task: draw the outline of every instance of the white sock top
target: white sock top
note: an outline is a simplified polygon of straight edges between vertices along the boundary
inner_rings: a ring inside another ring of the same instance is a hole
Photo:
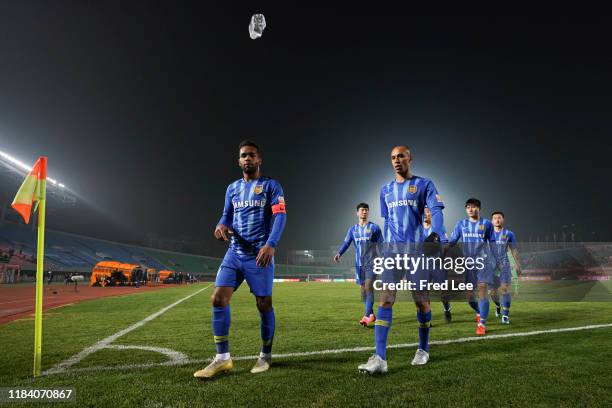
[[[228,352],[226,353],[220,353],[222,354],[217,353],[215,359],[216,360],[221,360],[221,361],[230,359],[230,353]]]

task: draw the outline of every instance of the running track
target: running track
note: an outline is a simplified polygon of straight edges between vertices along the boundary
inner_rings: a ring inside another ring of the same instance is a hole
[[[51,286],[45,285],[43,296],[43,310],[47,310],[53,308],[65,305],[103,297],[125,295],[139,292],[155,290],[166,287],[171,287],[176,285],[167,285],[148,287],[143,286],[139,288],[131,287],[90,287],[85,284],[80,284],[76,293],[73,285],[65,286],[62,284],[52,284]],[[35,304],[35,286],[32,284],[17,284],[15,285],[0,285],[0,324],[2,324],[34,314]]]

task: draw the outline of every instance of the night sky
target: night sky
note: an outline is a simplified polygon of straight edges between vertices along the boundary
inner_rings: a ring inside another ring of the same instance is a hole
[[[210,253],[218,254],[224,245],[212,242],[212,232],[221,212],[226,186],[241,175],[236,163],[238,142],[248,137],[262,145],[264,174],[280,180],[287,200],[288,222],[281,244],[282,249],[325,248],[340,243],[349,225],[355,222],[354,207],[360,201],[369,202],[379,223],[378,189],[394,177],[388,154],[395,144],[408,144],[414,153],[413,173],[432,179],[446,200],[445,221],[448,230],[464,215],[463,202],[471,195],[482,199],[484,216],[497,209],[506,212],[507,225],[522,241],[561,231],[563,225],[574,223],[578,239],[612,240],[609,223],[612,144],[607,140],[612,130],[612,36],[607,16],[565,17],[407,15],[397,10],[319,10],[308,8],[191,8],[149,3],[24,2],[3,2],[0,19],[0,149],[32,164],[41,153],[49,157],[49,173],[82,196],[77,207],[58,212],[47,220],[50,227],[125,242],[139,242],[150,231],[167,237],[211,241]],[[251,14],[263,12],[268,24],[262,39],[250,40],[247,30]]]

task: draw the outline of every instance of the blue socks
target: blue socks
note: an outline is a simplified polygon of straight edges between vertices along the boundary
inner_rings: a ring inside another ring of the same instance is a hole
[[[229,331],[231,320],[230,305],[222,307],[213,307],[212,327],[217,354],[229,353]]]
[[[479,303],[475,301],[473,297],[471,297],[468,303],[477,314],[481,314],[480,313]]]
[[[431,310],[427,312],[417,312],[417,320],[419,323],[419,330],[418,328],[419,335],[419,348],[427,352],[428,352],[428,345],[429,333],[431,324],[430,323],[432,316]]]
[[[503,294],[502,295],[502,315],[505,316],[509,316],[509,311],[511,303],[511,297],[510,293],[505,293]]]
[[[491,300],[495,303],[496,307],[500,308],[500,301],[499,294],[497,293],[493,295],[491,295]]]
[[[392,307],[381,307],[378,308],[378,314],[375,326],[376,354],[386,361],[386,351],[388,334],[392,321]],[[417,320],[419,323],[419,348],[427,352],[428,352],[429,334],[431,323],[432,314],[430,310],[427,312],[417,312]]]
[[[377,319],[375,323],[375,334],[376,354],[384,360],[386,360],[386,349],[387,343],[388,333],[390,329],[392,321],[392,307],[387,307],[379,306]]]
[[[229,353],[229,332],[231,321],[230,305],[223,307],[213,307],[212,327],[217,354],[222,354]],[[275,318],[274,309],[266,312],[260,312],[261,322],[262,353],[271,354],[273,340],[275,329]]]
[[[369,316],[373,314],[373,310],[374,296],[372,291],[367,291],[365,294],[365,316]]]
[[[275,331],[275,317],[274,308],[269,311],[265,312],[260,312],[261,322],[261,327],[260,325],[261,332],[262,344],[262,348],[261,352],[267,354],[271,353],[272,348],[272,344]]]
[[[488,296],[483,299],[480,299],[479,302],[480,318],[480,322],[482,325],[486,325],[486,321],[488,316],[489,310],[489,301]]]

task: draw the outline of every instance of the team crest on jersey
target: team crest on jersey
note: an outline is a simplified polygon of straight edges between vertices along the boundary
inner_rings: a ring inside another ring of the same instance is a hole
[[[410,185],[408,189],[409,192],[413,194],[417,192],[417,186],[415,185]]]
[[[436,194],[436,200],[439,202],[443,202],[443,196],[439,194]]]
[[[367,234],[369,234],[371,231],[372,230],[368,228],[367,230],[366,228],[364,232]]]
[[[481,224],[480,226],[479,224],[479,229],[482,230],[486,229],[485,228],[485,226]]]
[[[254,194],[261,194],[263,190],[263,185],[256,185],[254,188]]]
[[[506,238],[506,235],[502,235],[501,238],[503,240],[507,239]]]

